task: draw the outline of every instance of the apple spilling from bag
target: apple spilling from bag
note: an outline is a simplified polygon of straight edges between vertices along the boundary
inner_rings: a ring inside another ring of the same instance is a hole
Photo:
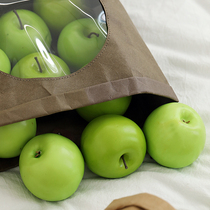
[[[172,168],[181,168],[191,165],[199,156],[204,149],[206,136],[204,123],[198,113],[190,107],[184,104],[176,102],[163,105],[152,111],[141,128],[132,120],[124,116],[132,100],[130,95],[108,101],[83,107],[77,109],[78,117],[82,117],[87,121],[87,125],[81,134],[81,147],[76,146],[70,139],[57,134],[48,134],[36,135],[36,119],[31,119],[0,127],[0,158],[10,158],[19,156],[19,167],[22,180],[28,190],[38,198],[49,201],[57,201],[66,199],[75,193],[83,179],[85,163],[91,171],[99,176],[107,178],[119,178],[127,176],[135,172],[142,164],[147,153],[161,166]],[[0,17],[0,70],[15,77],[26,78],[51,77],[62,77],[81,68],[93,60],[101,50],[106,40],[106,33],[100,27],[96,19],[91,17],[87,12],[87,2],[83,0],[34,0],[34,11],[22,9],[10,11]],[[53,53],[51,46],[54,37],[56,37],[57,49],[58,54]]]
[[[108,178],[120,178],[128,175],[132,173],[138,169],[142,163],[144,159],[146,152],[146,143],[144,135],[142,131],[138,125],[131,120],[123,116],[119,115],[114,115],[107,114],[98,117],[94,119],[87,125],[82,134],[81,139],[81,149],[86,163],[89,169],[96,174],[103,177]]]
[[[147,140],[147,150],[151,157],[158,163],[163,166],[174,168],[180,168],[188,166],[194,162],[199,156],[203,150],[205,145],[206,135],[205,126],[201,118],[197,112],[192,108],[187,105],[180,103],[175,102],[160,106],[151,113],[146,120],[143,129],[145,136]]]
[[[76,144],[67,138],[57,134],[48,133],[46,134],[38,135],[30,140],[25,146],[20,154],[19,163],[20,174],[25,185],[30,192],[37,197],[43,200],[50,201],[56,201],[63,200],[71,196],[76,191],[79,186],[84,174],[84,160],[82,154]]]
[[[30,120],[26,120],[3,126],[0,127],[0,158],[11,158],[19,156],[23,148],[28,141],[36,135],[37,129],[36,119],[28,119]]]
[[[128,175],[137,169],[143,161],[146,150],[153,159],[158,163],[163,166],[171,168],[181,168],[191,165],[199,156],[204,149],[206,136],[205,126],[199,114],[193,109],[185,104],[175,102],[163,105],[154,110],[147,118],[142,129],[135,127],[135,123],[122,116],[116,115],[105,115],[96,118],[91,121],[84,130],[81,139],[81,149],[86,163],[90,170],[100,176],[108,178],[119,178]]]
[[[19,166],[21,177],[26,187],[32,194],[41,199],[48,201],[56,201],[63,200],[73,195],[78,189],[83,179],[85,163],[91,171],[99,176],[106,178],[121,178],[130,175],[140,168],[144,161],[146,152],[161,166],[172,168],[181,168],[189,166],[198,159],[204,148],[206,136],[205,126],[199,114],[192,108],[187,105],[177,102],[173,102],[161,106],[152,111],[147,118],[142,129],[133,121],[127,117],[119,114],[102,114],[92,119],[83,130],[81,134],[81,144],[80,148],[69,139],[61,135],[48,133],[46,134],[36,135],[36,120],[33,119],[0,127],[0,157],[5,158],[15,157],[20,154]]]
[[[123,97],[107,101],[99,103],[94,104],[92,105],[86,106],[76,109],[77,113],[84,119],[89,122],[95,118],[106,114],[113,114],[124,115],[130,105],[132,98],[132,96],[125,96],[127,97]]]

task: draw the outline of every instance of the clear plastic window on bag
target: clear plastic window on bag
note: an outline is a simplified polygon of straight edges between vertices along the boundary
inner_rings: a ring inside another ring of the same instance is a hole
[[[61,77],[72,73],[80,69],[92,61],[102,49],[107,37],[107,27],[105,13],[99,0],[35,0],[31,1],[23,0],[16,1],[0,0],[0,71],[10,74],[16,77],[23,78]]]

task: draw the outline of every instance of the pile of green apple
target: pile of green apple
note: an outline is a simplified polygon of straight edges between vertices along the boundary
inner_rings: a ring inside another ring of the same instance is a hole
[[[130,105],[132,97],[128,96],[76,109],[78,117],[82,117],[88,122],[81,135],[80,148],[68,138],[58,134],[48,133],[37,135],[37,123],[35,118],[0,127],[0,158],[11,158],[19,156],[19,167],[22,180],[28,190],[38,198],[49,201],[56,201],[63,200],[73,195],[78,188],[84,176],[85,164],[94,173],[105,178],[119,178],[127,176],[137,170],[143,162],[147,152],[159,165],[172,168],[180,168],[188,166],[196,160],[204,148],[206,135],[204,123],[198,113],[190,107],[184,104],[176,102],[165,104],[154,110],[148,117],[142,129],[135,122],[124,115]],[[104,45],[107,35],[97,22],[88,12],[88,0],[33,0],[33,11],[22,9],[12,10],[0,16],[0,71],[22,78],[53,77],[65,76],[81,68],[94,59]],[[56,50],[52,50],[52,42],[56,44]]]
[[[23,78],[54,77],[60,77],[68,75],[72,72],[76,71],[83,67],[94,59],[104,45],[106,38],[106,31],[101,26],[97,18],[98,16],[91,14],[91,0],[34,0],[32,9],[13,9],[0,16],[0,71],[10,74],[16,77]]]
[[[142,129],[132,120],[127,117],[123,116],[130,105],[132,99],[131,95],[126,97],[120,98],[77,109],[78,117],[82,117],[88,122],[81,134],[80,146],[78,146],[70,139],[59,134],[51,133],[36,135],[36,119],[31,119],[0,127],[0,158],[9,158],[19,156],[19,168],[21,177],[26,187],[32,194],[41,199],[48,201],[58,201],[66,199],[75,193],[83,179],[86,164],[91,171],[99,176],[106,178],[119,178],[127,176],[136,171],[142,164],[147,153],[161,166],[172,168],[182,168],[191,165],[199,156],[204,148],[206,136],[205,126],[199,114],[192,108],[182,103],[174,102],[160,106],[151,112],[145,121]],[[120,113],[117,108],[121,109]]]

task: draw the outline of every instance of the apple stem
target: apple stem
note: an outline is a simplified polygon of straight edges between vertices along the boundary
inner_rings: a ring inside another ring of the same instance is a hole
[[[36,158],[37,158],[41,156],[41,151],[39,150],[40,151],[36,151],[35,159]]]
[[[191,122],[189,121],[186,122],[184,119],[183,122],[187,124]]]
[[[36,61],[39,68],[40,73],[43,73],[42,69],[37,57],[34,57],[34,58]]]
[[[121,157],[123,161],[125,168],[126,169],[128,169],[128,167],[124,158],[124,155],[121,156]]]
[[[99,34],[94,32],[91,32],[88,36],[88,38],[91,38],[92,35],[94,35],[98,37],[99,37]]]
[[[15,9],[13,11],[17,17],[19,21],[21,31],[22,29],[23,31],[24,27],[20,18],[20,17]]]

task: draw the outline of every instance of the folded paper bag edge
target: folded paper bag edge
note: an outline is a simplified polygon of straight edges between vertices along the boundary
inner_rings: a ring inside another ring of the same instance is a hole
[[[88,87],[74,91],[63,93],[59,95],[53,95],[32,101],[7,109],[0,111],[0,126],[10,124],[11,121],[16,122],[20,121],[24,119],[25,120],[32,118],[36,118],[48,115],[65,111],[73,110],[80,107],[102,102],[107,101],[107,97],[111,100],[116,98],[147,93],[145,94],[151,94],[169,98],[173,101],[178,101],[178,97],[173,97],[173,91],[172,87],[166,84],[153,80],[149,78],[139,77],[132,77],[128,78],[112,81]]]

